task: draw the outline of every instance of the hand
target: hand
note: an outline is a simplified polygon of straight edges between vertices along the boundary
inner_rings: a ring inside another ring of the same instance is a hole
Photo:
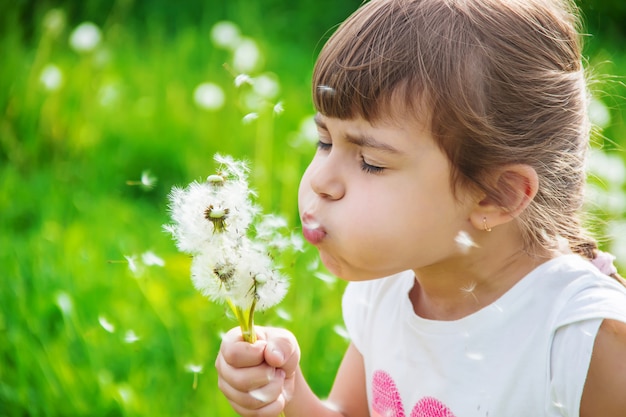
[[[244,341],[238,327],[229,331],[223,338],[219,353],[215,364],[218,374],[218,387],[226,397],[235,411],[245,417],[277,417],[294,392],[294,383],[300,357],[300,352],[298,344],[293,334],[284,329],[264,327],[255,327],[258,340],[253,344]]]

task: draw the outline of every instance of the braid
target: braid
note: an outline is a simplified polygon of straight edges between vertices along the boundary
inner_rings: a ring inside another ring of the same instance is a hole
[[[600,256],[601,252],[596,241],[594,240],[589,240],[570,246],[571,251],[585,258],[590,261],[594,261]],[[613,278],[626,287],[626,280],[615,270],[610,273],[607,273],[607,275]]]

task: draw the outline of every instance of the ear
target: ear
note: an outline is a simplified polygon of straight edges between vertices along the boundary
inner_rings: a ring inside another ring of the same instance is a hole
[[[493,192],[483,197],[476,205],[470,216],[471,223],[477,230],[487,230],[509,222],[521,214],[533,199],[538,191],[538,177],[536,171],[531,166],[523,164],[511,164],[503,167],[496,171],[494,175]]]

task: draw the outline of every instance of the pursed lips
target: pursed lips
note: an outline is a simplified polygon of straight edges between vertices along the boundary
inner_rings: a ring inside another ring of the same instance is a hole
[[[320,224],[314,217],[310,215],[305,213],[302,217],[302,230],[304,238],[310,243],[314,245],[318,244],[326,237],[326,232]]]

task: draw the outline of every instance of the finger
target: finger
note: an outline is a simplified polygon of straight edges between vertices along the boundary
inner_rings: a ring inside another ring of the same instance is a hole
[[[284,369],[288,377],[294,374],[297,368],[300,358],[300,353],[299,346],[293,334],[287,330],[281,329],[274,329],[273,333],[267,335],[267,345],[264,351],[264,360],[271,366]]]
[[[271,382],[276,376],[276,369],[264,363],[256,366],[239,368],[231,366],[220,353],[217,358],[215,364],[219,377],[230,386],[239,391],[247,392],[264,386]]]
[[[227,363],[234,367],[239,367],[237,368],[256,366],[265,362],[264,351],[266,344],[265,340],[259,340],[252,344],[243,340],[240,333],[238,334],[232,331],[230,331],[224,335],[220,348],[220,354]]]
[[[282,398],[283,387],[285,374],[283,370],[274,370],[272,379],[264,385],[247,391],[243,391],[239,388],[235,387],[230,384],[223,378],[218,378],[218,387],[233,406],[237,406],[242,410],[250,411],[265,408],[273,403],[278,402],[284,405],[284,398]]]

